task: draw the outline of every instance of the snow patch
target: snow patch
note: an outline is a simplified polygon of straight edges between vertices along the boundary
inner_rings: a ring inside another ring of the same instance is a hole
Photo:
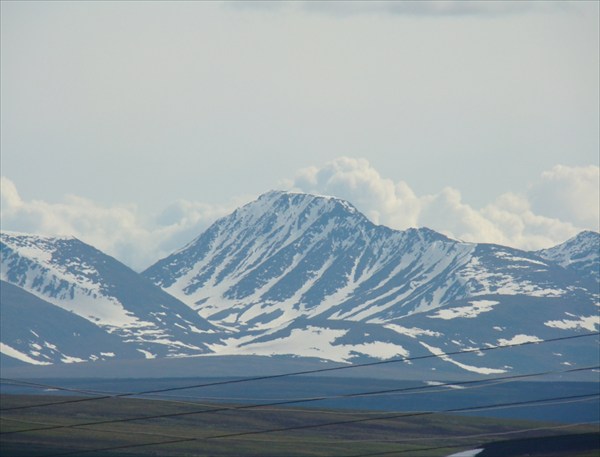
[[[490,300],[479,300],[470,302],[472,306],[467,306],[451,308],[439,310],[436,314],[428,316],[426,317],[432,318],[448,320],[456,318],[474,318],[482,313],[491,311],[495,305],[499,304],[499,302]]]
[[[465,389],[466,389],[466,387],[457,385],[448,384],[437,381],[425,381],[425,384],[429,386],[443,386],[449,388],[458,390]]]
[[[209,345],[210,349],[219,355],[232,355],[237,354],[270,356],[277,355],[291,355],[305,357],[314,357],[339,362],[347,362],[361,354],[370,357],[382,359],[397,357],[407,357],[410,353],[400,345],[378,341],[354,345],[334,345],[335,341],[346,334],[349,330],[324,328],[312,326],[301,329],[292,329],[290,335],[265,342],[253,343],[251,335],[237,340],[229,339],[224,341],[225,344]]]
[[[467,371],[486,375],[491,374],[498,374],[505,373],[507,370],[473,366],[459,362],[446,355],[441,349],[429,345],[421,341],[420,344],[429,350],[433,354],[440,357],[440,359],[453,364]]]
[[[498,339],[498,346],[515,345],[529,343],[541,342],[543,340],[536,336],[532,336],[523,334],[518,334],[509,339]]]
[[[156,358],[156,355],[148,351],[141,349],[137,349],[137,351],[141,352],[145,357],[147,359],[152,359]]]
[[[0,342],[0,352],[8,356],[30,364],[39,365],[51,365],[51,363],[47,362],[38,361],[4,343]]]
[[[377,341],[373,342],[355,345],[346,345],[340,346],[348,349],[349,353],[357,353],[384,360],[399,357],[408,357],[409,353],[406,349],[399,345],[385,342]]]
[[[544,325],[552,328],[565,329],[563,330],[572,329],[584,329],[592,332],[597,331],[600,326],[600,315],[596,315],[594,316],[581,316],[576,320],[571,320],[567,319],[550,321],[545,322]]]
[[[349,356],[348,352],[339,346],[332,346],[333,341],[345,335],[348,330],[340,330],[310,326],[303,329],[293,329],[289,336],[272,340],[267,342],[251,343],[243,346],[233,347],[229,351],[217,350],[217,346],[210,347],[221,355],[230,354],[275,355],[289,354],[307,357],[325,358],[337,361],[345,361]]]
[[[447,456],[448,457],[474,457],[481,453],[481,452],[485,450],[482,448],[478,448],[480,449],[476,449],[464,451]]]
[[[65,355],[63,354],[61,358],[61,362],[66,363],[77,363],[86,362],[86,360],[76,357]]]
[[[388,324],[383,326],[400,334],[402,334],[414,338],[425,335],[425,336],[440,337],[444,334],[435,331],[422,329],[415,327],[409,328],[405,327],[395,324]]]

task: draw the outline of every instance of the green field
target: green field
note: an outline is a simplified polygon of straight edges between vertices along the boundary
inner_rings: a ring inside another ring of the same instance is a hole
[[[3,411],[1,416],[0,455],[8,457],[23,457],[50,456],[59,454],[101,456],[302,456],[374,456],[379,455],[444,456],[487,443],[538,437],[566,436],[576,443],[580,434],[598,431],[596,426],[570,426],[536,422],[482,418],[439,414],[409,415],[390,419],[363,420],[397,413],[286,408],[243,409],[197,414],[187,413],[236,405],[205,405],[155,400],[114,398],[102,400],[9,411]],[[18,406],[60,401],[71,397],[16,395],[2,395],[1,400],[2,409]],[[597,457],[599,449],[576,450],[573,446],[568,453],[557,448],[556,452],[545,450],[544,456]],[[151,415],[182,414],[175,417],[80,426],[85,423],[118,420]],[[55,429],[16,433],[10,432],[61,425]],[[300,429],[265,433],[263,431],[296,427]],[[159,442],[178,441],[170,444],[159,444]],[[333,422],[337,425],[317,426]],[[93,449],[102,449],[96,452],[85,452]]]

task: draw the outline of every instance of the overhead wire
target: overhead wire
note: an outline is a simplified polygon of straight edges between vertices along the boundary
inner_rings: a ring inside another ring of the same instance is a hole
[[[223,412],[259,409],[267,407],[291,405],[296,404],[317,402],[325,400],[342,399],[380,395],[386,393],[408,392],[419,390],[426,390],[429,388],[438,388],[440,385],[430,386],[426,385],[424,386],[402,387],[400,388],[358,392],[328,396],[322,396],[255,404],[237,405],[198,410],[176,412],[116,419],[98,421],[75,424],[66,424],[21,430],[8,431],[0,432],[0,435],[16,434],[40,431],[45,431],[68,428],[100,425],[114,423],[120,423],[187,416]],[[590,367],[573,368],[565,370],[542,372],[538,373],[507,376],[485,380],[474,380],[461,382],[462,385],[470,385],[495,380],[513,380],[552,375],[579,372],[600,369],[600,365]],[[454,382],[453,385],[459,385],[459,383]]]
[[[520,429],[501,432],[489,432],[460,436],[453,435],[452,439],[470,438],[525,433],[536,431],[540,431],[596,425],[600,424],[598,421],[583,422],[555,425],[552,426],[548,425],[526,429]],[[388,443],[392,444],[416,441],[429,441],[439,439],[447,439],[447,436],[433,436],[429,435],[420,437],[385,439],[380,438],[360,439],[335,439],[335,443]],[[80,430],[83,431],[90,431],[131,435],[158,436],[166,438],[179,439],[191,439],[191,437],[152,432],[145,432],[137,430],[94,428],[87,427]],[[23,419],[3,418],[2,420],[11,422],[28,423],[34,423],[40,425],[56,425],[48,422],[32,421]],[[273,442],[273,439],[258,436],[241,438],[242,441],[265,442]],[[369,415],[362,411],[357,411],[346,413],[341,413],[337,411],[331,411],[332,413],[340,415],[349,414],[356,416],[361,415]],[[324,444],[331,443],[332,439],[313,439],[310,440],[311,444],[319,443]],[[296,414],[306,412],[302,410],[288,409],[281,409],[277,412],[286,411]],[[294,441],[293,437],[286,437],[286,442]],[[299,439],[303,444],[305,439]]]
[[[450,437],[446,436],[427,436],[396,439],[335,439],[319,440],[311,439],[311,444],[357,444],[362,443],[385,444],[405,444],[423,441],[435,441],[443,439],[447,440],[450,438],[454,441],[477,438],[485,438],[497,436],[503,436],[542,431],[546,431],[587,426],[592,425],[598,425],[597,421],[591,422],[582,422],[570,424],[550,425],[525,429],[521,429],[498,432],[489,432],[458,436],[454,435]],[[169,438],[183,442],[197,438],[160,434],[153,432],[146,432],[130,430],[100,429],[95,429],[87,428],[83,431],[93,431],[107,433],[113,433],[131,435],[139,435]],[[451,445],[445,444],[443,447],[412,449],[412,451],[417,452],[436,449],[465,447],[465,444],[457,444]],[[275,442],[273,439],[267,439],[260,437],[253,436],[252,438],[248,437],[242,438],[240,440],[264,443]],[[370,453],[350,456],[346,457],[366,457],[374,455],[387,455],[405,451],[393,451],[374,454]],[[24,422],[26,421],[15,419],[6,419],[15,422]],[[101,452],[98,450],[84,450],[84,452]],[[290,439],[288,436],[285,441],[290,444]],[[46,457],[57,456],[55,454]],[[301,443],[306,443],[303,439]]]
[[[129,392],[85,398],[80,398],[33,405],[26,405],[12,408],[0,408],[0,412],[18,409],[24,409],[62,404],[87,402],[115,398],[133,397],[192,389],[260,381],[305,375],[369,367],[404,362],[409,362],[434,358],[441,358],[450,356],[474,353],[539,344],[577,339],[586,337],[599,336],[600,332],[581,334],[510,344],[469,349],[458,351],[445,352],[441,354],[430,354],[419,356],[398,358],[341,366],[291,372],[278,374],[225,380],[181,386],[174,386],[165,388],[134,392]],[[9,378],[0,378],[0,383],[15,382],[19,381]],[[100,391],[95,393],[101,395]]]
[[[279,399],[268,403],[262,403],[247,405],[240,405],[188,413],[197,414],[228,411],[240,409],[250,409],[259,408],[264,411],[268,407],[279,406],[347,398],[353,398],[394,394],[399,395],[441,392],[438,388],[447,387],[461,387],[465,389],[485,387],[491,384],[511,382],[515,380],[553,375],[557,375],[594,370],[600,370],[600,366],[591,366],[566,369],[515,375],[503,376],[491,378],[443,383],[387,389],[372,391],[321,396]],[[214,403],[203,404],[198,402],[176,401],[169,399],[164,401],[214,408]],[[23,405],[25,406],[9,407],[3,411],[13,411],[33,408],[38,405]],[[47,385],[36,383],[41,388],[48,387]],[[240,399],[231,398],[232,402]],[[57,401],[56,405],[64,404]],[[48,403],[41,406],[48,406]],[[75,392],[80,391],[75,388]]]
[[[126,430],[110,429],[110,430],[99,428],[89,428],[87,427],[81,431],[91,431],[105,433],[112,433],[130,435],[158,436],[166,438],[182,438],[184,437],[161,433],[151,432],[145,432],[137,430]],[[45,425],[56,425],[55,423],[51,423],[43,421],[34,421],[22,419],[6,418],[1,418],[2,421],[14,422],[30,424]]]
[[[491,432],[467,435],[455,436],[451,436],[452,440],[494,437],[495,436],[502,436],[546,430],[553,430],[583,426],[592,424],[597,425],[597,422],[585,422],[573,424],[564,424],[553,426],[539,427],[519,430],[498,432]],[[444,444],[446,445],[418,449],[398,450],[364,454],[356,454],[345,456],[336,456],[339,457],[371,457],[385,455],[392,455],[401,454],[409,452],[423,452],[425,451],[466,447],[465,443],[452,445]],[[420,438],[408,438],[397,441],[397,444],[401,444],[416,441],[429,440],[429,437],[424,437]],[[484,445],[485,443],[479,444],[469,444],[471,448]],[[442,439],[447,439],[447,437],[434,437],[433,440]]]
[[[550,425],[526,429],[522,429],[499,432],[489,432],[458,436],[452,435],[451,439],[461,439],[503,435],[523,433],[529,433],[533,431],[540,431],[588,426],[593,425],[599,425],[597,421],[589,422],[583,422],[568,424],[563,424],[551,426]],[[335,439],[336,443],[373,443],[394,444],[417,441],[430,441],[440,439],[447,439],[451,437],[447,436],[433,436],[426,436],[396,439],[378,439],[374,438],[370,439]],[[319,440],[311,439],[311,444],[320,443],[324,444],[331,443],[331,440]],[[262,441],[271,442],[259,436],[258,440],[249,438],[243,438],[243,440]],[[290,441],[290,437],[286,437],[286,443]],[[305,442],[303,439],[299,441]]]
[[[115,392],[101,391],[89,389],[81,389],[79,388],[51,385],[43,383],[29,381],[23,380],[18,380],[7,378],[0,378],[0,384],[4,384],[21,386],[25,387],[40,388],[48,390],[52,390],[61,391],[72,393],[80,393],[88,395],[113,395],[119,392]]]
[[[371,396],[387,396],[425,394],[445,392],[450,392],[454,389],[459,390],[483,388],[490,386],[508,383],[512,382],[512,379],[498,378],[490,378],[483,380],[477,380],[483,385],[472,385],[464,387],[460,385],[461,381],[446,383],[439,383],[432,385],[419,386],[418,390],[407,392],[388,392],[376,393]],[[217,402],[245,402],[250,401],[254,402],[261,401],[283,401],[286,399],[282,398],[230,397],[205,397],[183,396],[183,398],[193,399],[205,401],[209,401],[212,403],[203,403],[199,401],[184,400],[178,396],[165,395],[164,397],[159,397],[149,398],[149,400],[156,401],[161,401],[178,404],[212,407]],[[293,410],[299,413],[312,413],[317,412],[325,414],[345,414],[352,415],[356,412],[350,412],[346,413],[339,410],[330,410],[318,409],[311,407],[310,409],[302,408]],[[271,408],[263,407],[260,411],[286,411],[290,408]],[[307,397],[298,397],[300,398],[288,399],[291,401],[300,400]],[[323,397],[324,400],[335,399],[336,396],[331,396],[327,398]],[[377,414],[377,412],[364,412],[361,414]],[[559,374],[564,372],[553,372],[549,374]],[[530,376],[541,375],[545,373],[533,374]]]
[[[400,359],[395,359],[338,367],[331,367],[322,369],[246,378],[183,386],[172,387],[147,391],[122,393],[105,395],[105,392],[83,389],[66,388],[61,386],[51,386],[43,384],[2,378],[2,383],[14,383],[39,388],[53,388],[57,390],[100,396],[82,400],[89,401],[99,400],[107,398],[115,398],[139,396],[203,387],[286,377],[340,370],[345,369],[422,359],[486,351],[497,349],[559,341],[598,335],[598,333],[591,333],[508,345],[496,346]],[[250,405],[189,412],[184,414],[201,414],[207,412],[214,412],[256,408],[330,399],[397,393],[423,390],[429,388],[437,388],[454,385],[482,383],[495,381],[505,382],[510,379],[563,373],[587,370],[596,370],[600,367],[587,367],[581,368],[524,375],[519,375],[472,381],[445,383],[435,385],[396,389],[390,389],[372,392],[362,392],[332,396],[306,398],[268,404]],[[486,408],[514,407],[518,405],[537,404],[546,401],[554,402],[561,401],[586,401],[599,395],[590,395],[563,397],[505,404],[500,404],[442,411],[437,412],[461,412]],[[391,419],[397,417],[405,417],[424,414],[419,413],[403,413],[396,416],[391,415],[364,418],[350,421],[341,421],[324,424],[315,424],[301,428],[311,428],[369,421]],[[293,430],[286,428],[206,437],[201,439],[215,439],[232,438],[281,431]],[[44,430],[60,428],[72,428],[119,422],[124,420],[115,420],[84,424],[77,424],[47,427]],[[172,444],[198,440],[198,438],[177,438],[165,441],[142,444],[146,446]],[[164,417],[175,417],[183,414],[170,414],[126,419],[126,421],[141,420]],[[31,407],[48,406],[52,404],[62,404],[66,402],[54,402],[40,405],[26,405],[27,408]],[[18,432],[38,431],[42,429],[29,429]],[[78,402],[82,399],[73,399],[67,402]],[[113,450],[107,448],[93,451]],[[5,408],[1,411],[8,411],[12,408]],[[433,414],[436,412],[427,412],[426,414]]]
[[[533,400],[501,403],[459,408],[454,408],[436,411],[413,412],[391,415],[384,415],[375,417],[361,418],[349,420],[291,426],[270,429],[231,433],[201,437],[192,437],[168,440],[149,443],[139,443],[108,447],[48,454],[39,457],[59,457],[99,452],[103,452],[152,446],[160,446],[188,442],[227,439],[272,433],[284,432],[353,424],[368,422],[430,415],[444,413],[461,413],[503,408],[511,408],[524,406],[552,404],[559,401],[574,400],[586,401],[595,398],[600,398],[600,394],[588,394],[586,395],[579,395],[555,397]],[[450,447],[446,445],[442,448]]]
[[[469,381],[460,381],[408,387],[373,393],[364,393],[364,396],[405,395],[425,394],[445,392],[449,392],[453,389],[463,390],[480,388],[513,382],[515,379],[527,377],[536,377],[553,374],[565,374],[574,370],[577,371],[592,370],[600,367],[600,366],[573,369],[529,374]],[[233,397],[202,397],[184,396],[184,398],[193,398],[204,401],[213,401],[209,404],[198,401],[183,400],[178,396],[163,396],[167,398],[152,398],[148,400],[167,402],[173,404],[179,404],[199,406],[210,408],[215,406],[215,402],[266,401],[287,401],[294,402],[306,399],[310,400],[315,397],[303,397],[288,399]],[[316,413],[338,415],[356,415],[357,411],[350,411],[309,408],[299,408],[292,410],[288,408],[269,408],[264,404],[260,404],[260,411],[291,411],[310,414]],[[38,405],[26,405],[6,408],[5,411],[11,411],[34,408]],[[318,397],[324,400],[339,399],[339,395]],[[376,411],[361,411],[362,415],[380,414]],[[40,388],[49,388],[49,385],[35,383]],[[71,391],[67,387],[61,390]],[[45,423],[39,425],[57,425]],[[57,401],[57,405],[64,404]],[[73,392],[79,392],[75,388]],[[471,384],[466,386],[463,384]]]

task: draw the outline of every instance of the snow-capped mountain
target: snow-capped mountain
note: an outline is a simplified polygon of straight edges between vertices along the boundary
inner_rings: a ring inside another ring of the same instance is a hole
[[[458,242],[426,228],[397,231],[373,224],[348,203],[339,199],[283,192],[270,192],[219,221],[182,250],[160,261],[142,274],[195,309],[204,317],[222,326],[236,329],[259,330],[269,329],[299,317],[324,317],[335,320],[382,322],[434,309],[460,299],[485,295],[523,295],[543,297],[589,296],[590,290],[575,285],[578,279],[575,274],[535,254],[497,245]]]
[[[147,269],[141,275],[78,239],[5,233],[1,237],[2,358],[38,364],[80,361],[203,355],[251,355],[309,357],[338,362],[356,362],[367,358],[384,359],[401,356],[440,355],[421,363],[419,369],[443,371],[449,375],[513,373],[597,364],[600,355],[597,337],[572,340],[563,343],[527,346],[516,352],[510,349],[453,356],[447,354],[468,349],[532,342],[600,330],[598,275],[600,233],[586,232],[554,248],[530,252],[497,245],[459,242],[426,228],[399,231],[373,224],[348,202],[335,198],[288,192],[270,192],[221,219],[185,247]]]
[[[133,348],[142,357],[190,355],[211,352],[206,345],[214,338],[215,328],[188,307],[115,259],[74,238],[68,237],[46,237],[7,232],[0,234],[0,250],[1,256],[0,279],[20,288],[21,293],[3,285],[2,304],[2,345],[15,356],[25,347],[30,348],[22,358],[31,358],[40,363],[70,360],[93,360],[104,357],[102,354],[122,353],[131,358]],[[89,348],[83,355],[84,344],[78,347],[79,355],[72,354],[72,348],[65,348],[65,352],[41,350],[57,345],[52,338],[42,337],[41,321],[42,315],[50,328],[55,322],[58,327],[52,330],[54,338],[71,328],[71,334],[84,333],[98,342],[98,349]],[[24,298],[27,293],[39,299]],[[117,342],[122,346],[118,351],[114,347]],[[105,343],[114,349],[103,349]],[[33,311],[30,317],[26,310]]]
[[[109,333],[85,319],[39,298],[21,288],[1,280],[0,285],[0,301],[2,308],[2,318],[0,322],[0,332],[1,336],[0,349],[2,353],[17,360],[36,365],[44,365],[57,362],[65,363],[123,358],[128,359],[137,358],[142,355],[131,346],[124,343],[117,335]]]
[[[349,203],[335,198],[287,192],[270,192],[217,222],[184,248],[147,269],[143,274],[216,325],[235,333],[211,347],[218,354],[287,354],[319,357],[332,360],[351,361],[364,356],[384,358],[426,351],[433,352],[464,347],[540,338],[570,330],[595,329],[599,327],[597,301],[598,290],[576,270],[568,268],[535,252],[528,252],[497,245],[458,242],[426,228],[397,231],[373,224]],[[519,316],[531,315],[531,325],[515,325],[511,312]],[[495,320],[486,326],[472,325],[493,315]],[[460,322],[467,323],[463,334],[452,329]]]
[[[544,259],[552,261],[567,269],[574,271],[584,280],[588,279],[593,281],[597,284],[600,283],[600,237],[597,233],[590,231],[585,231],[557,246],[547,249],[537,251],[537,254]]]

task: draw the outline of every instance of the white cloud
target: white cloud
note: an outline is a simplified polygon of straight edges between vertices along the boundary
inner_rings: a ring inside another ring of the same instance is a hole
[[[3,229],[46,235],[72,235],[117,258],[133,268],[139,270],[146,268],[161,257],[166,256],[198,235],[213,221],[231,211],[234,206],[226,207],[183,201],[179,201],[169,206],[155,219],[141,215],[134,205],[103,207],[87,199],[75,196],[67,196],[61,203],[51,203],[38,200],[26,201],[21,198],[14,183],[3,176],[1,182],[2,203],[0,216]]]
[[[390,179],[384,178],[369,163],[366,159],[360,159],[341,157],[330,162],[321,168],[311,167],[300,170],[295,179],[287,184],[291,187],[301,191],[319,194],[332,195],[349,201],[353,204],[375,223],[391,226],[395,228],[402,229],[414,226],[417,222],[420,205],[419,199],[405,182],[401,181],[396,183]]]
[[[525,249],[538,249],[553,246],[569,238],[584,229],[590,229],[598,231],[598,225],[575,224],[569,221],[551,217],[547,215],[537,214],[532,210],[529,200],[526,196],[510,193],[506,193],[497,198],[493,203],[488,205],[481,210],[482,215],[494,224],[503,235],[504,244]]]
[[[598,179],[600,172],[598,166],[580,167],[557,166],[541,175],[532,185],[525,196],[507,192],[479,210],[463,201],[459,190],[447,187],[435,194],[417,196],[408,183],[401,181],[395,183],[390,179],[381,176],[367,160],[341,157],[318,168],[313,166],[299,171],[294,180],[287,185],[296,190],[337,196],[350,201],[374,222],[398,229],[427,226],[451,237],[467,241],[497,243],[530,250],[548,247],[562,242],[584,229],[598,230]]]
[[[421,205],[420,215],[417,226],[426,226],[455,238],[468,241],[504,243],[506,240],[501,231],[488,219],[469,205],[463,202],[460,192],[454,188],[446,187],[440,193],[420,199]]]
[[[597,166],[577,167],[569,167],[562,165],[557,165],[550,170],[544,172],[539,180],[531,186],[528,193],[533,210],[547,216],[570,221],[578,225],[589,227],[597,227],[600,219],[600,176]]]
[[[598,221],[599,194],[598,185],[600,170],[597,166],[579,167],[556,166],[532,182],[526,194],[504,193],[482,208],[475,208],[463,200],[458,189],[447,187],[434,194],[417,195],[406,181],[395,182],[383,176],[365,159],[340,157],[320,167],[313,166],[299,170],[293,179],[282,182],[281,187],[317,194],[331,195],[348,200],[375,223],[398,229],[426,226],[454,238],[466,241],[496,243],[529,250],[545,248],[562,242],[584,229],[599,230]],[[50,235],[73,235],[139,270],[143,269],[192,240],[217,219],[255,196],[243,196],[225,205],[216,205],[180,200],[169,205],[156,215],[144,215],[133,205],[105,207],[85,198],[70,195],[57,204],[39,200],[25,200],[19,195],[16,185],[9,179],[1,177],[1,221],[3,229]]]

